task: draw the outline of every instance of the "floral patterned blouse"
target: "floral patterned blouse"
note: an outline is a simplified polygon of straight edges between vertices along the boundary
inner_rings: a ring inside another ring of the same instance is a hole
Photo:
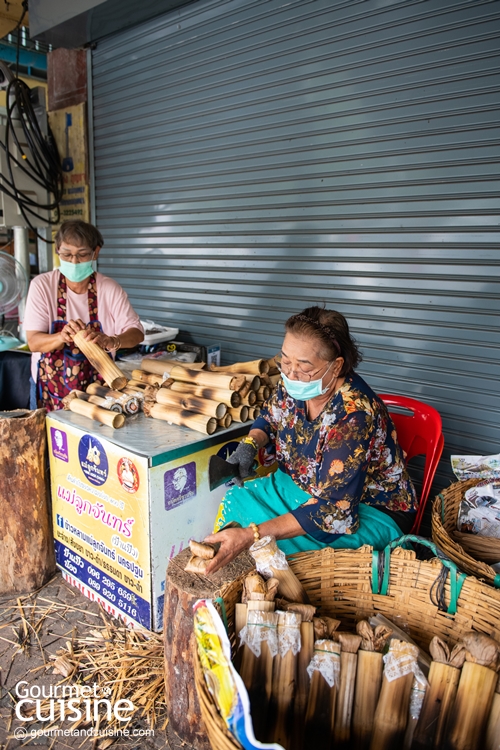
[[[288,395],[281,380],[252,427],[263,430],[275,443],[279,468],[289,474],[295,483],[311,496],[310,500],[291,511],[306,532],[320,541],[328,541],[328,535],[353,534],[359,529],[358,506],[360,502],[375,506],[382,506],[391,511],[416,511],[415,492],[406,469],[402,450],[398,443],[395,429],[385,405],[360,376],[353,372],[347,376],[344,383],[316,419],[308,421],[304,402],[295,400]]]

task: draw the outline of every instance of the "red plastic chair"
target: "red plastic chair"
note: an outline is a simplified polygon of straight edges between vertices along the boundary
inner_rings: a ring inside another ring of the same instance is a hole
[[[399,443],[406,454],[406,462],[418,455],[425,455],[425,461],[422,491],[413,527],[411,533],[418,534],[423,515],[434,477],[444,447],[444,437],[442,433],[442,422],[439,412],[427,404],[415,399],[399,395],[379,394],[381,398],[387,406],[396,429]],[[390,407],[396,407],[404,409],[406,413],[395,411]]]

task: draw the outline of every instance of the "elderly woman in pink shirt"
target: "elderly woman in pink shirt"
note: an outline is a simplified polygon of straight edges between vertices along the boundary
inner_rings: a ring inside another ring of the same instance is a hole
[[[56,236],[56,251],[60,260],[59,268],[36,277],[31,283],[27,300],[24,323],[28,344],[32,352],[32,378],[36,386],[31,395],[31,408],[44,407],[50,411],[62,408],[62,399],[73,389],[84,390],[88,384],[99,379],[98,374],[73,341],[74,334],[85,329],[87,339],[94,341],[111,354],[120,348],[131,348],[141,343],[144,337],[144,332],[138,316],[133,309],[125,292],[116,281],[93,270],[92,264],[97,258],[104,242],[101,234],[94,226],[80,220],[63,222]]]

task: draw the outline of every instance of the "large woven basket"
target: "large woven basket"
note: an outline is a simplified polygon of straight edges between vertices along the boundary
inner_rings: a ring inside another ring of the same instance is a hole
[[[463,570],[495,587],[500,589],[500,576],[487,562],[500,562],[500,541],[458,532],[457,525],[459,506],[466,490],[479,483],[480,479],[455,482],[437,496],[433,503],[431,519],[432,525],[432,538],[442,551]],[[498,556],[495,561],[495,548]]]
[[[371,547],[365,546],[357,550],[336,550],[328,548],[315,552],[300,553],[289,558],[290,565],[306,589],[313,605],[321,608],[320,614],[340,618],[343,626],[353,627],[357,620],[381,613],[399,626],[407,626],[411,635],[420,646],[426,649],[435,634],[454,644],[465,631],[474,630],[500,638],[500,593],[474,578],[460,573],[454,563],[442,558],[442,554],[430,541],[408,535],[393,543],[382,553],[373,552]],[[213,750],[234,750],[242,748],[228,731],[205,684],[196,648],[194,650],[195,682],[208,737]],[[241,578],[223,594],[231,642],[234,646],[234,617],[235,603],[241,600],[242,582]],[[398,547],[404,540],[422,543],[431,548],[437,557],[430,561],[416,560],[416,552]]]

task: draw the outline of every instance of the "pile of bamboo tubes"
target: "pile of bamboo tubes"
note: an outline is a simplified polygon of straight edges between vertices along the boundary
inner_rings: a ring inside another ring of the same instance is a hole
[[[471,631],[451,650],[436,636],[428,647],[432,658],[427,678],[419,667],[428,662],[427,655],[408,639],[400,640],[388,625],[360,620],[354,634],[340,630],[340,620],[315,616],[317,608],[302,602],[291,602],[282,598],[282,582],[273,576],[267,580],[256,571],[249,574],[244,581],[242,602],[235,605],[236,644],[233,660],[249,693],[255,737],[262,742],[277,742],[286,750],[345,748],[373,750],[422,750],[426,748],[442,748],[448,750],[498,750],[500,744],[500,644],[490,637]],[[283,647],[282,635],[287,633],[289,648]],[[287,572],[281,570],[281,579],[286,578]]]
[[[257,417],[264,402],[270,396],[273,382],[269,374],[270,366],[268,360],[258,360],[205,370],[202,363],[185,365],[175,361],[165,361],[143,358],[140,369],[134,370],[127,387],[140,390],[144,394],[143,411],[148,416],[193,429],[206,434],[212,434],[218,429],[228,428],[233,422],[246,422]]]

